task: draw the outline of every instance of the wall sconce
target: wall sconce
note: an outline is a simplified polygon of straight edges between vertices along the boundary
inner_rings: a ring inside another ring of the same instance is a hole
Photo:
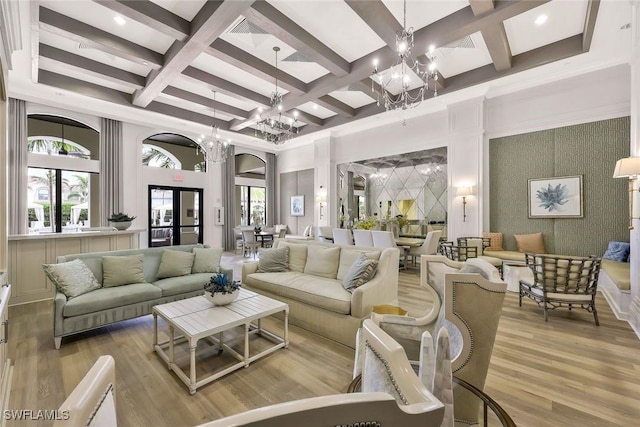
[[[618,160],[615,167],[613,178],[628,178],[629,204],[629,224],[628,229],[631,230],[634,228],[632,224],[633,216],[633,181],[640,176],[640,157],[629,157]]]
[[[317,194],[317,200],[319,203],[320,208],[320,212],[319,219],[322,220],[323,216],[323,204],[326,203],[327,192],[326,191],[323,187],[324,186],[320,186],[320,188]]]
[[[462,187],[457,187],[456,190],[456,196],[458,197],[462,197],[463,213],[463,222],[466,222],[466,203],[467,205],[466,197],[474,195],[473,194],[473,190],[471,186],[466,186]]]

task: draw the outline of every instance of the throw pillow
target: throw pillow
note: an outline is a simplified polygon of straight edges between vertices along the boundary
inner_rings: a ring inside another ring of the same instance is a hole
[[[128,284],[141,283],[145,282],[143,266],[144,255],[141,254],[126,256],[106,256],[102,257],[103,275],[103,287],[114,287]]]
[[[503,251],[503,233],[497,232],[483,232],[482,237],[491,239],[490,246],[486,247],[485,250],[494,251]]]
[[[304,273],[332,279],[336,279],[337,272],[339,264],[340,251],[340,247],[325,246],[317,245],[308,245],[308,253]]]
[[[68,298],[72,298],[94,290],[100,288],[101,284],[97,281],[93,273],[81,259],[75,259],[68,262],[53,264],[43,264],[44,271],[48,278],[53,282],[57,289],[61,292]]]
[[[347,291],[352,292],[358,287],[361,286],[371,280],[374,276],[376,272],[378,264],[378,261],[367,257],[363,252],[353,263],[342,281],[343,286]]]
[[[287,247],[280,248],[262,249],[259,252],[258,272],[264,273],[277,272],[284,272],[288,271],[289,259],[289,248]]]
[[[608,247],[602,258],[621,262],[629,262],[628,258],[630,253],[630,244],[625,242],[610,241]]]
[[[289,261],[288,270],[303,273],[306,262],[307,256],[307,245],[305,244],[287,243],[289,242],[280,241],[278,247],[278,248],[282,248],[286,247],[289,248]]]
[[[519,252],[526,253],[531,253],[544,254],[546,253],[545,249],[543,235],[541,231],[537,233],[528,234],[520,235],[514,235]]]
[[[187,252],[170,250],[164,250],[161,259],[156,276],[157,279],[181,276],[191,274],[195,254],[191,252]]]
[[[191,273],[216,273],[220,272],[220,264],[222,252],[223,252],[222,248],[193,248],[194,258]]]

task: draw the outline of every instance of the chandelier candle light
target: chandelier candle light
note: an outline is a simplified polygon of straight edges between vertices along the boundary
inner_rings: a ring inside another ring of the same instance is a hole
[[[429,89],[429,80],[434,80],[433,97],[437,96],[437,85],[438,75],[436,67],[436,59],[433,45],[426,54],[430,64],[422,64],[410,54],[414,46],[413,27],[407,29],[406,19],[407,15],[406,8],[406,0],[404,0],[404,9],[403,30],[396,33],[396,47],[398,54],[397,62],[388,70],[382,73],[378,69],[378,59],[373,59],[374,71],[372,79],[372,92],[376,91],[374,82],[380,83],[380,90],[378,94],[377,104],[379,107],[381,96],[386,110],[399,109],[405,110],[420,105]],[[419,80],[419,86],[413,89],[409,89],[416,76]]]
[[[211,128],[211,137],[207,140],[203,142],[204,136],[198,139],[198,146],[196,147],[196,151],[199,156],[200,152],[204,155],[207,162],[218,163],[222,163],[226,161],[228,150],[228,146],[231,141],[222,139],[219,133],[219,129],[217,125],[213,125]],[[214,121],[216,113],[215,104],[216,93],[214,90],[213,94],[214,96],[213,113]]]
[[[292,139],[298,132],[298,112],[293,110],[293,118],[284,118],[282,112],[283,108],[282,103],[283,95],[278,90],[278,57],[279,47],[275,46],[273,49],[275,53],[275,91],[271,93],[270,102],[270,110],[263,115],[262,107],[258,109],[257,121],[256,126],[261,133],[264,140],[275,145],[280,145]]]

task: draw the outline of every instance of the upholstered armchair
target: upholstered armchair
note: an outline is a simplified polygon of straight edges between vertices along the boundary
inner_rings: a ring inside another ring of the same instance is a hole
[[[360,331],[363,342],[363,357],[364,363],[362,381],[363,393],[349,393],[298,400],[256,409],[204,424],[199,427],[251,426],[256,427],[296,427],[301,426],[316,427],[356,425],[367,426],[387,425],[431,427],[441,426],[444,414],[444,405],[422,383],[411,367],[402,347],[367,318]]]
[[[431,310],[419,317],[387,315],[371,315],[381,328],[403,345],[410,359],[416,360],[419,355],[421,338],[424,331],[429,331],[433,337],[442,326],[448,330],[451,344],[453,375],[483,391],[507,285],[501,279],[497,269],[482,259],[470,259],[465,262],[457,262],[440,255],[422,255],[421,260],[421,270],[420,285],[429,291],[433,300]],[[477,420],[478,408],[471,398],[467,399],[457,395],[466,391],[456,389],[455,419],[473,422]]]

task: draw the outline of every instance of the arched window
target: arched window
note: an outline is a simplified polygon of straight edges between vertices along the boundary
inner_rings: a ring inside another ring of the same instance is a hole
[[[261,227],[271,220],[266,218],[266,191],[265,174],[266,166],[265,161],[254,155],[245,153],[242,153],[235,156],[236,168],[236,213],[237,217],[236,224],[248,226]]]
[[[164,148],[150,144],[143,144],[142,151],[142,162],[145,166],[165,168],[170,169],[182,169],[182,165],[178,158]]]
[[[98,225],[91,223],[91,207],[96,213],[98,208],[98,198],[91,199],[91,194],[99,194],[99,166],[97,161],[99,154],[99,135],[97,131],[82,123],[68,118],[48,115],[34,114],[29,116],[27,124],[28,178],[27,184],[29,227],[29,232],[51,231],[56,232],[77,230],[81,226]]]
[[[186,136],[170,133],[162,133],[148,137],[143,141],[142,150],[142,162],[144,166],[195,171],[204,171],[204,160],[202,154],[198,152],[196,142]]]

